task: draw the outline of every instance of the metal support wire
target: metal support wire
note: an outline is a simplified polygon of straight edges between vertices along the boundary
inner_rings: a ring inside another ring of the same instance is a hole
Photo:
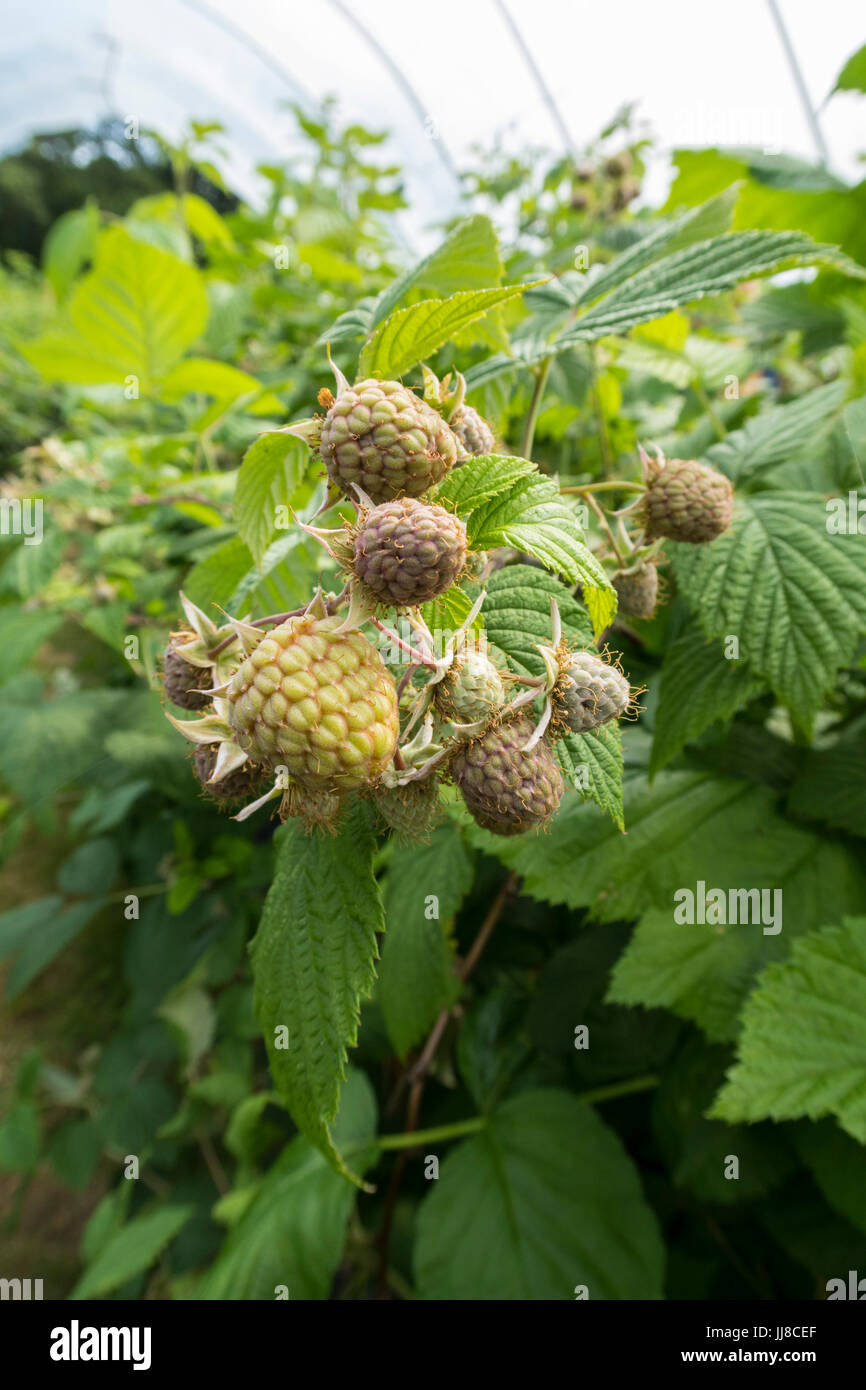
[[[532,75],[549,110],[553,120],[569,153],[575,154],[574,143],[552,93],[546,83],[543,76],[534,59],[532,53],[507,8],[503,0],[493,1],[510,31],[515,43]]]
[[[429,123],[433,119],[431,113],[425,106],[399,66],[375,36],[342,0],[330,0],[331,4],[345,20],[353,26],[385,66],[415,112],[426,134],[430,138],[441,161],[455,182],[459,184],[459,176],[455,165],[441,136],[437,130],[431,137]]]
[[[776,0],[767,0],[768,7],[777,29],[812,136],[818,152],[820,165],[827,167],[830,162],[830,155],[816,113],[813,108],[802,72]]]
[[[320,101],[309,93],[290,71],[275,59],[269,50],[257,41],[246,31],[232,20],[200,0],[181,0],[187,7],[212,23],[249,50],[278,78],[289,85],[296,101],[306,104],[309,109],[323,110]]]

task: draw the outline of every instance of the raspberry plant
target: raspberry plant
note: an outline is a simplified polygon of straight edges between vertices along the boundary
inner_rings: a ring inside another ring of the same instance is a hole
[[[866,249],[856,190],[832,189],[852,217],[822,216],[799,171],[685,151],[667,208],[634,211],[646,152],[624,116],[578,160],[501,169],[492,157],[467,183],[492,209],[455,220],[425,259],[404,264],[378,210],[401,201],[391,175],[371,173],[367,134],[309,131],[312,178],[274,169],[268,218],[241,205],[226,217],[174,196],[74,230],[94,237],[80,264],[58,254],[47,266],[66,307],[11,348],[54,391],[61,428],[20,430],[21,466],[8,497],[44,496],[49,524],[42,547],[3,542],[7,851],[15,868],[34,841],[57,852],[56,890],[0,915],[13,993],[49,988],[56,955],[87,1003],[62,1040],[22,1062],[0,1129],[0,1165],[29,1181],[47,1165],[81,1187],[103,1180],[73,1283],[83,1296],[246,1298],[406,1297],[480,1299],[752,1296],[806,1297],[855,1261],[866,1220],[858,1187],[832,1178],[861,1164],[865,882],[862,874],[865,563],[860,513],[866,440],[861,346]],[[676,894],[783,893],[783,924],[676,920]],[[497,203],[517,177],[522,209],[511,233]],[[140,1156],[142,1183],[119,1177],[118,1154]],[[771,284],[778,269],[814,268],[811,282]],[[351,210],[336,226],[332,194],[338,183]],[[269,244],[292,248],[287,268],[268,260]]]

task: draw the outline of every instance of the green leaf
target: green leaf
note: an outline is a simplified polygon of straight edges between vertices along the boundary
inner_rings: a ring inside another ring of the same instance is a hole
[[[760,683],[743,662],[726,659],[718,641],[707,641],[694,624],[690,624],[669,647],[665,654],[655,715],[650,770],[651,777],[664,766],[688,743],[718,721],[726,722],[760,689]]]
[[[30,1099],[15,1099],[0,1121],[0,1172],[31,1173],[38,1165],[41,1148],[41,1131],[38,1106]]]
[[[274,874],[257,934],[251,946],[256,1012],[265,1037],[274,1082],[295,1122],[336,1171],[358,1183],[342,1161],[329,1130],[337,1112],[340,1084],[345,1075],[347,1049],[356,1043],[361,998],[370,994],[375,977],[376,933],[384,928],[382,904],[371,868],[375,839],[368,820],[356,805],[350,821],[337,836],[307,836],[298,823],[289,823],[281,833]]]
[[[846,63],[839,75],[832,91],[851,91],[866,92],[866,44],[853,54]]]
[[[502,275],[502,267],[495,227],[486,215],[476,214],[455,227],[438,248],[398,278],[380,296],[366,328],[368,332],[391,314],[410,288],[423,287],[441,298],[460,291],[476,290],[499,285]]]
[[[247,450],[239,471],[234,500],[234,513],[240,534],[258,565],[276,533],[277,506],[289,506],[309,467],[309,452],[303,442],[289,435],[276,432],[262,435]]]
[[[841,740],[830,748],[808,750],[800,773],[790,790],[787,809],[791,815],[808,820],[816,820],[858,836],[866,836],[866,744],[860,731],[859,735]]]
[[[209,306],[199,271],[165,252],[133,238],[122,228],[116,225],[101,235],[95,268],[78,283],[69,302],[70,329],[48,333],[22,346],[21,351],[46,379],[88,384],[101,383],[123,384],[128,376],[136,377],[141,395],[151,396],[156,380],[167,372],[204,329]]]
[[[544,571],[525,564],[517,563],[494,572],[486,583],[487,596],[483,608],[487,636],[491,644],[503,651],[519,674],[538,675],[544,671],[544,663],[535,646],[540,643],[549,645],[552,641],[551,600],[556,601],[561,616],[564,638],[584,647],[591,643],[591,627],[585,611],[562,582]]]
[[[482,504],[503,494],[508,494],[519,480],[530,475],[537,475],[537,466],[524,458],[494,454],[472,457],[453,470],[439,487],[436,493],[436,501],[450,504],[463,519],[467,518]]]
[[[536,474],[516,480],[507,493],[493,497],[474,508],[468,520],[467,529],[471,548],[482,550],[507,545],[531,555],[572,583],[582,585],[586,604],[597,635],[608,626],[616,611],[616,595],[603,567],[584,543],[583,531],[575,514],[553,480]]]
[[[0,648],[3,652],[3,679],[7,680],[20,669],[28,664],[39,649],[65,621],[63,613],[48,609],[25,610],[15,607],[0,609]]]
[[[704,1202],[728,1205],[765,1196],[770,1190],[784,1180],[795,1164],[795,1158],[779,1132],[769,1125],[732,1127],[705,1118],[731,1057],[728,1048],[710,1047],[697,1035],[692,1035],[672,1060],[665,1065],[660,1085],[653,1098],[652,1122],[654,1134],[671,1175],[672,1185]],[[737,1155],[740,1165],[736,1179],[725,1176],[730,1154]]]
[[[403,1057],[428,1029],[440,1011],[453,1003],[459,992],[459,982],[454,972],[454,953],[449,931],[461,902],[473,883],[472,861],[456,826],[449,824],[436,828],[426,844],[397,847],[389,862],[385,886],[385,913],[386,931],[380,973],[378,995],[385,1017],[388,1033],[399,1056]]]
[[[439,1179],[421,1207],[414,1264],[419,1291],[427,1300],[574,1300],[576,1286],[585,1285],[590,1299],[662,1298],[663,1247],[655,1218],[642,1194],[637,1172],[620,1141],[591,1108],[565,1091],[541,1090],[520,1093],[491,1114],[482,1133],[462,1144],[443,1161]]]
[[[795,1126],[792,1135],[796,1149],[811,1172],[828,1204],[862,1232],[866,1233],[866,1187],[863,1182],[864,1151],[834,1120],[827,1119],[818,1123],[804,1122]]]
[[[731,221],[738,191],[733,185],[701,205],[689,209],[678,218],[655,227],[625,251],[616,256],[593,277],[588,279],[579,299],[580,303],[592,303],[630,280],[640,271],[667,255],[726,231]]]
[[[355,1201],[355,1190],[332,1171],[320,1153],[302,1136],[297,1136],[287,1147],[263,1180],[255,1197],[233,1228],[218,1257],[194,1293],[197,1298],[209,1300],[274,1300],[278,1286],[286,1286],[290,1300],[327,1300],[343,1251],[347,1226]],[[376,1103],[366,1075],[351,1069],[341,1095],[334,1140],[342,1149],[375,1140]]]
[[[800,456],[813,467],[816,454],[824,437],[828,434],[845,401],[846,387],[845,382],[836,382],[815,389],[784,405],[773,407],[751,420],[740,430],[734,432],[708,450],[706,457],[741,489],[757,478],[761,482],[767,472]]]
[[[241,537],[234,537],[219,545],[204,559],[198,562],[188,574],[183,585],[184,592],[191,600],[219,621],[214,604],[228,609],[232,598],[241,582],[254,566],[253,557],[249,548]]]
[[[556,756],[568,784],[593,801],[609,816],[620,830],[625,830],[623,802],[623,758],[621,733],[618,722],[614,722],[582,735],[571,734],[557,741],[555,748]]]
[[[190,231],[203,243],[216,242],[227,248],[232,249],[234,243],[226,222],[211,204],[197,194],[185,193],[182,198],[183,214]]]
[[[858,635],[866,625],[866,538],[858,534],[829,535],[826,499],[817,494],[766,493],[740,499],[732,527],[709,546],[669,545],[677,582],[706,633],[712,637],[738,636],[740,655],[757,675],[764,676],[778,697],[805,723],[813,717],[839,669],[852,659]]]
[[[85,1270],[69,1297],[74,1300],[98,1298],[109,1294],[149,1267],[193,1216],[196,1208],[189,1205],[166,1205],[134,1218],[108,1239]]]
[[[833,265],[851,275],[866,278],[866,271],[844,256],[837,248],[818,244],[805,234],[797,232],[744,231],[727,233],[678,250],[629,277],[557,338],[553,349],[559,351],[576,344],[624,334],[638,324],[662,317],[677,307],[731,290],[743,281],[790,267],[818,264]]]
[[[740,1013],[756,975],[767,963],[786,957],[791,939],[807,931],[824,912],[840,914],[866,906],[866,881],[847,850],[791,825],[773,814],[771,793],[755,787],[730,807],[727,815],[713,816],[696,835],[685,836],[678,845],[679,858],[661,866],[670,892],[652,894],[656,905],[644,914],[615,970],[608,998],[612,1002],[668,1008],[699,1025],[712,1040],[729,1041],[736,1037]],[[767,889],[767,906],[782,928],[775,934],[765,934],[763,925],[752,921],[721,924],[680,923],[674,917],[674,892],[686,887],[695,893],[701,880],[708,890],[721,889],[729,903],[731,890]],[[627,861],[622,872],[633,871]]]
[[[167,401],[177,401],[190,394],[200,394],[214,398],[221,410],[244,397],[251,397],[247,408],[255,413],[278,413],[283,409],[279,399],[264,389],[255,377],[226,363],[207,358],[186,358],[175,366],[161,381],[159,392],[161,398]]]
[[[52,225],[45,238],[42,253],[43,267],[58,299],[63,299],[74,280],[85,264],[95,256],[99,232],[99,214],[95,205],[89,204],[85,207],[64,213]]]
[[[834,1115],[844,1130],[861,1143],[866,1142],[866,1021],[862,1004],[866,987],[866,917],[846,919],[841,926],[824,927],[795,942],[791,960],[768,967],[745,1008],[737,1060],[710,1113],[712,1117],[735,1122],[770,1118],[777,1120]]]
[[[359,377],[398,378],[420,361],[427,359],[462,330],[494,309],[523,293],[528,286],[521,284],[496,288],[458,292],[445,299],[429,299],[397,311],[379,325],[362,350],[358,368]]]

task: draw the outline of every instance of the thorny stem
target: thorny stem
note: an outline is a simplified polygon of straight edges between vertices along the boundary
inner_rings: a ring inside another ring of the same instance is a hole
[[[533,445],[535,429],[542,400],[553,360],[552,355],[545,359],[536,373],[536,379],[529,410],[524,427],[521,444],[521,453],[523,457],[529,459]]]

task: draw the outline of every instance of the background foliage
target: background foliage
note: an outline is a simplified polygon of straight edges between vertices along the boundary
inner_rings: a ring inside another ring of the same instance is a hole
[[[4,1270],[46,1278],[51,1294],[129,1298],[318,1298],[570,1299],[579,1283],[605,1298],[824,1297],[825,1282],[863,1264],[866,888],[862,854],[866,709],[866,537],[827,532],[827,496],[866,498],[866,183],[849,188],[825,170],[747,150],[681,150],[667,206],[636,211],[604,159],[625,150],[636,181],[645,151],[624,113],[586,151],[590,177],[570,163],[485,157],[465,178],[472,204],[421,263],[411,262],[395,230],[401,171],[381,164],[378,133],[302,117],[307,160],[260,171],[267,192],[255,210],[222,189],[213,154],[224,133],[196,125],[178,148],[109,131],[46,136],[0,166],[0,183],[14,206],[2,269],[0,437],[8,460],[3,498],[44,498],[43,544],[0,537],[2,849],[9,907],[0,917],[7,1000],[0,1130]],[[466,372],[472,403],[495,424],[503,457],[486,472],[448,480],[477,547],[510,549],[483,609],[489,637],[521,671],[540,669],[533,643],[549,637],[549,596],[557,595],[567,630],[585,640],[605,627],[647,709],[626,733],[570,739],[559,756],[592,769],[589,789],[570,792],[548,835],[504,841],[476,828],[457,808],[420,848],[384,845],[364,811],[340,839],[311,839],[259,816],[238,826],[203,797],[159,701],[157,661],[178,615],[177,591],[237,614],[291,610],[332,575],[316,544],[274,524],[279,502],[311,517],[322,491],[303,444],[262,432],[308,413],[326,374],[325,341],[344,370],[420,379],[419,361]],[[595,519],[585,537],[565,488],[634,475],[638,440],[712,463],[732,479],[739,499],[733,528],[709,547],[668,546],[667,602],[650,622],[614,620]],[[696,884],[784,888],[784,929],[679,927],[670,917],[674,890]],[[262,1037],[290,1013],[316,1045],[267,1054]],[[529,416],[540,477],[520,460]],[[129,1154],[141,1158],[140,1182],[121,1175]],[[723,1177],[728,1154],[740,1156],[740,1180]],[[438,1181],[424,1176],[428,1153],[442,1159]],[[740,660],[722,654],[730,633],[740,637]]]

